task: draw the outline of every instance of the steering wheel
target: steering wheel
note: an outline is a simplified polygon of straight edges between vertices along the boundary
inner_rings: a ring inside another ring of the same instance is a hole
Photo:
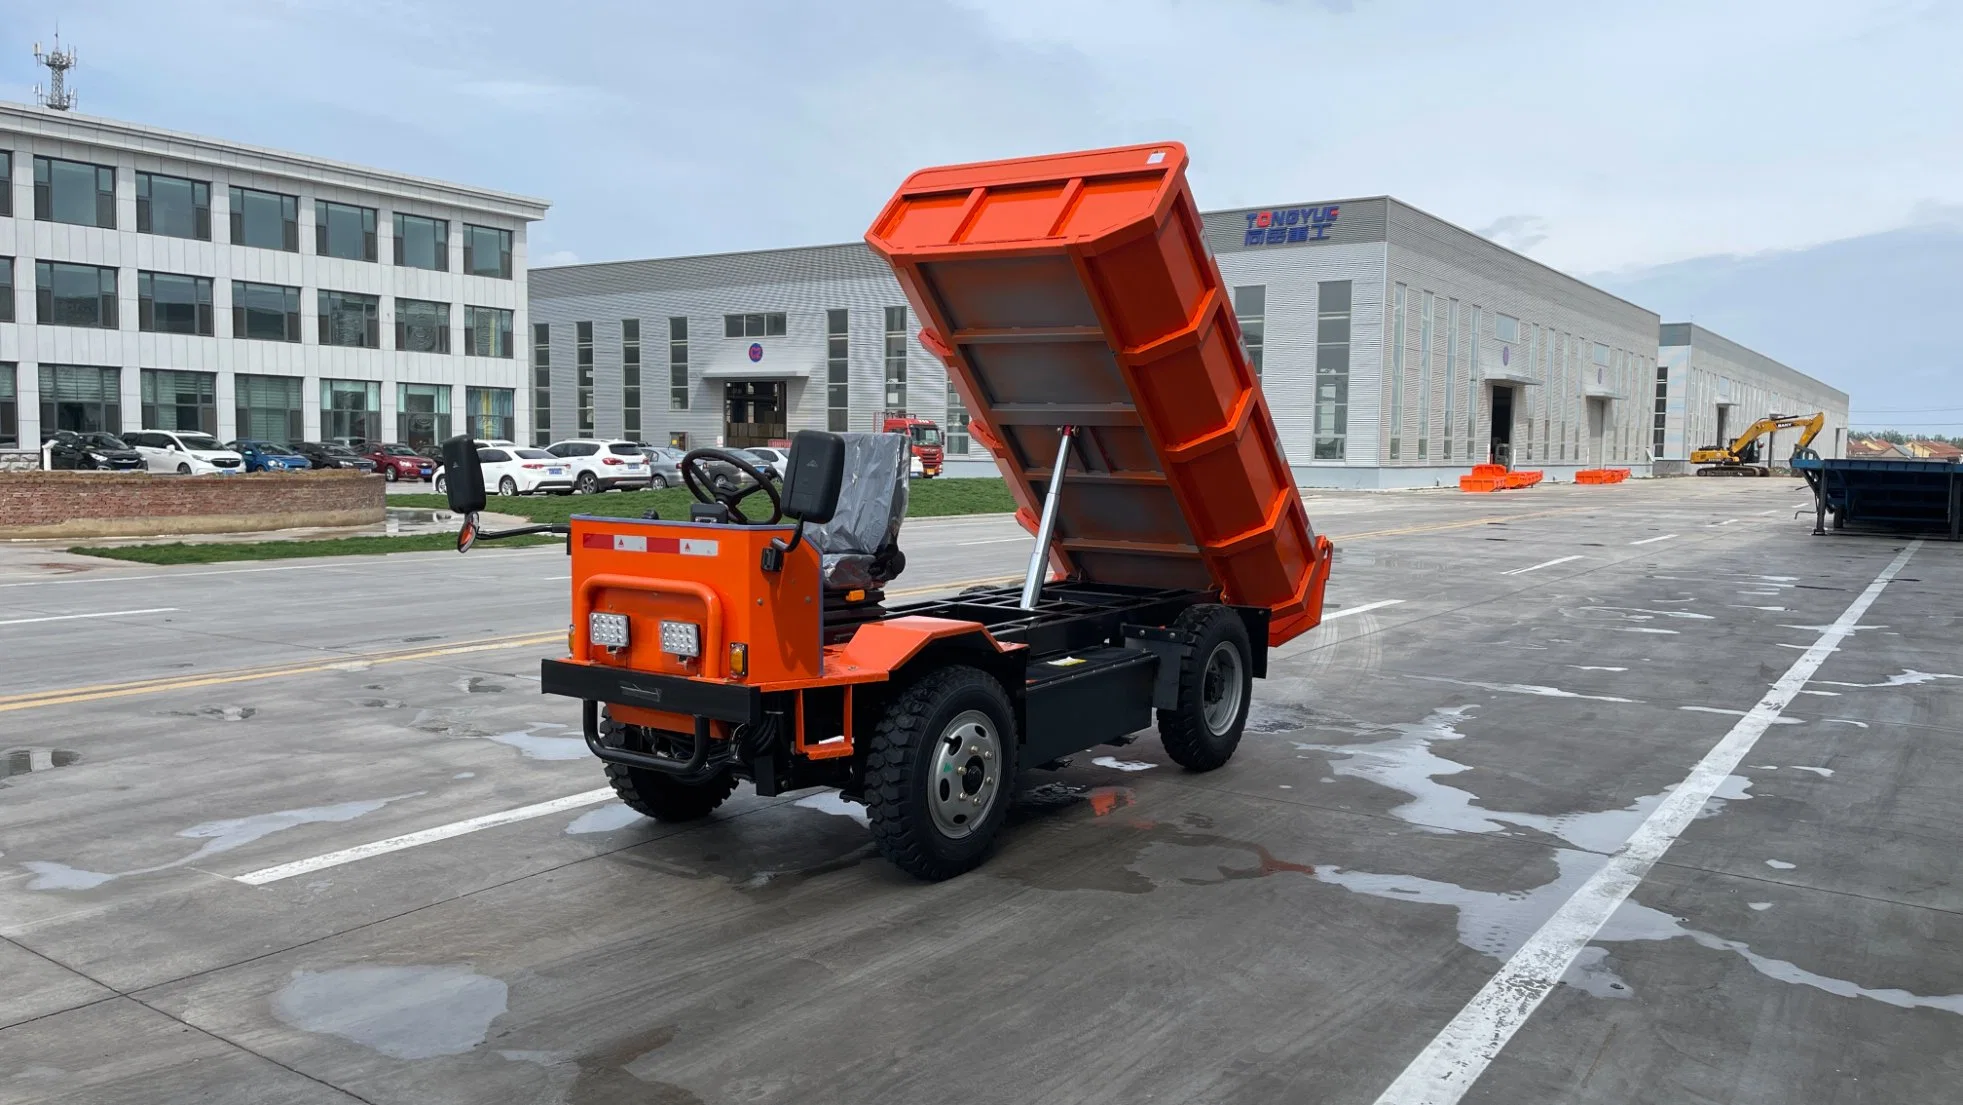
[[[770,478],[747,457],[729,450],[714,448],[698,448],[687,453],[678,466],[684,484],[697,500],[704,503],[720,503],[728,508],[732,521],[744,525],[768,525],[778,523],[783,517],[781,497]],[[704,462],[712,460],[726,463],[751,479],[752,485],[740,491],[727,486],[729,481],[708,471]],[[742,501],[760,492],[768,497],[770,508],[770,517],[752,522],[740,508]]]

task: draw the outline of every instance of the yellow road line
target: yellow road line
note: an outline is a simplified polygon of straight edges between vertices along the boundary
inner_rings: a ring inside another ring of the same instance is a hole
[[[564,641],[564,631],[502,638],[407,652],[372,654],[353,654],[311,662],[252,670],[213,673],[208,675],[133,681],[129,683],[40,692],[0,703],[0,713],[147,694],[256,681],[337,670],[363,670],[367,667]]]

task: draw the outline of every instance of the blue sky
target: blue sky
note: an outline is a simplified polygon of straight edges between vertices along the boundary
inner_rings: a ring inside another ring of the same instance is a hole
[[[1963,433],[1963,366],[1956,353],[1957,297],[1908,280],[1963,286],[1963,7],[1952,0],[1579,3],[1536,0],[1469,4],[1440,0],[658,0],[175,0],[0,0],[0,98],[25,101],[39,76],[27,49],[57,15],[83,62],[74,75],[85,111],[547,197],[555,209],[531,235],[534,264],[706,252],[854,239],[904,174],[926,164],[1177,137],[1193,149],[1195,193],[1208,208],[1388,193],[1680,318],[1688,316],[1851,391],[1859,424],[1933,422],[1930,432]],[[1878,317],[1837,314],[1852,301],[1887,307]]]

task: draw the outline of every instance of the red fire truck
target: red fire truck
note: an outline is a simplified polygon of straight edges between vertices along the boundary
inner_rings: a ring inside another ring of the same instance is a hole
[[[910,440],[912,457],[920,464],[919,476],[930,479],[940,474],[943,467],[943,446],[941,430],[933,420],[913,416],[904,410],[886,410],[880,414],[881,432],[906,434]]]

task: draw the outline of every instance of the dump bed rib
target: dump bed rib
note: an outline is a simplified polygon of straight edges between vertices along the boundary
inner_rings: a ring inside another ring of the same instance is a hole
[[[950,381],[969,411],[969,434],[993,454],[1017,501],[1019,519],[1033,531],[1063,428],[1074,427],[1062,492],[1052,563],[1091,582],[1222,590],[1224,601],[1272,609],[1270,644],[1280,644],[1319,623],[1331,549],[1313,530],[1283,455],[1267,403],[1242,346],[1228,297],[1185,178],[1187,152],[1178,142],[921,170],[900,186],[866,236],[893,268],[923,326],[922,342],[949,364]]]

